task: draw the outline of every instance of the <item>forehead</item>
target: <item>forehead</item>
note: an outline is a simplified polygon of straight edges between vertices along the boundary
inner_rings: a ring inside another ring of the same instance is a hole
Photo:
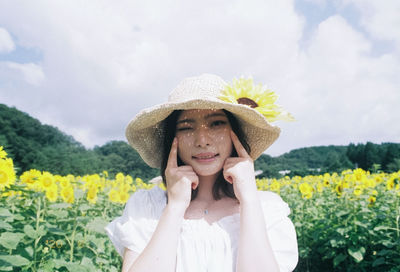
[[[191,110],[184,110],[180,115],[178,119],[178,120],[189,119],[187,118],[194,119],[203,119],[208,117],[217,116],[221,117],[222,116],[226,117],[226,115],[224,111],[220,109],[193,109]]]

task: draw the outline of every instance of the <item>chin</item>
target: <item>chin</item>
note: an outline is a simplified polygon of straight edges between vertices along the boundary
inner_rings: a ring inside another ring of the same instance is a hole
[[[195,173],[199,176],[205,177],[209,176],[213,176],[220,173],[223,170],[220,168],[216,169],[209,170],[203,169],[194,169]]]

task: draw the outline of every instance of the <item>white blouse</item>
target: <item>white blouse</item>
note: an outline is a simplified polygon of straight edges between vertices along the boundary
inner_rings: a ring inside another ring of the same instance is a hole
[[[236,270],[236,261],[240,227],[240,213],[224,217],[210,225],[205,219],[184,219],[178,244],[176,270],[178,272],[231,272]],[[139,190],[132,195],[128,201],[121,217],[116,218],[106,226],[107,233],[119,254],[123,256],[125,247],[139,254],[143,251],[153,234],[166,204],[166,192],[157,186],[149,190]],[[258,191],[264,214],[268,235],[272,248],[281,271],[293,271],[298,261],[298,249],[295,229],[291,221],[288,217],[290,210],[287,204],[277,194],[266,191]]]

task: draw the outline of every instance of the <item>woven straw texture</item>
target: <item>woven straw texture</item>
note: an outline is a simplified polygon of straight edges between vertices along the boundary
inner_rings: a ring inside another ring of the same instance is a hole
[[[145,109],[140,112],[131,120],[126,129],[126,136],[129,143],[139,153],[142,158],[150,167],[157,168],[161,168],[162,152],[163,148],[164,128],[163,121],[175,110],[204,109],[224,109],[232,113],[237,118],[242,129],[246,136],[246,139],[251,149],[250,157],[254,160],[258,158],[279,136],[280,132],[279,128],[268,123],[264,116],[257,111],[246,105],[228,103],[218,98],[226,83],[219,76],[208,74],[204,74],[197,77],[192,77],[184,79],[169,95],[168,102]]]

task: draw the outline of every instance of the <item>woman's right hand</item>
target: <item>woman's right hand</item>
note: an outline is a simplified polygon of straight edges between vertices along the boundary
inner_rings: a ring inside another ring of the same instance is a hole
[[[168,204],[175,205],[179,206],[185,209],[189,206],[191,199],[191,195],[192,189],[196,189],[199,183],[198,177],[191,165],[178,166],[177,158],[178,142],[177,138],[175,137],[172,144],[165,173],[167,186],[168,200]]]

